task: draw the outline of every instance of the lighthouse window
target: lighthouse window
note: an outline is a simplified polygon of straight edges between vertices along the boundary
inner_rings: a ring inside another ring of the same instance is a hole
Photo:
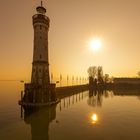
[[[40,60],[42,57],[42,55],[40,55]]]
[[[41,31],[42,27],[40,24],[40,29]]]
[[[41,39],[42,39],[41,35],[40,38]]]

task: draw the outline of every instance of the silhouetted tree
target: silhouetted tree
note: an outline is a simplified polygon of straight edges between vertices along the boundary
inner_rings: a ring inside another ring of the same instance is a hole
[[[105,74],[104,79],[105,84],[106,83],[109,82],[109,74]]]
[[[98,66],[97,73],[98,82],[101,83],[103,83],[103,70],[102,66]]]
[[[94,79],[96,75],[97,71],[97,67],[95,66],[91,66],[90,68],[89,66],[87,73],[88,71],[89,77],[92,77]]]
[[[140,70],[137,74],[140,78]]]

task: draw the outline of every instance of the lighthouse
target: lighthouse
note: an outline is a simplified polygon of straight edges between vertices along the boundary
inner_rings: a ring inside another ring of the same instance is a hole
[[[34,14],[32,18],[34,33],[33,50],[33,54],[32,71],[31,80],[31,84],[36,85],[38,85],[44,88],[49,86],[50,85],[49,70],[49,66],[48,49],[48,35],[50,20],[45,14],[46,14],[46,10],[43,6],[42,1],[41,2],[41,6],[38,6],[36,9],[37,13],[35,15]]]
[[[39,105],[39,106],[51,104],[58,102],[57,98],[56,100],[56,95],[55,88],[56,84],[54,83],[50,83],[49,70],[49,66],[48,47],[48,35],[50,20],[46,15],[46,10],[43,6],[42,2],[41,0],[41,5],[36,8],[36,14],[32,16],[33,27],[34,31],[33,50],[32,72],[31,77],[31,83],[25,83],[25,93],[23,97],[21,97],[21,101],[19,104],[26,106],[35,106]]]

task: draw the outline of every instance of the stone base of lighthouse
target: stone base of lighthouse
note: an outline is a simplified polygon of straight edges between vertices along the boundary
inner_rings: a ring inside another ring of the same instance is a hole
[[[25,84],[24,92],[25,92],[23,97],[21,97],[21,100],[19,102],[20,105],[27,106],[47,106],[55,104],[59,102],[59,101],[56,97],[55,84],[51,84],[48,86],[44,88],[40,85],[37,85],[29,83],[30,84]]]

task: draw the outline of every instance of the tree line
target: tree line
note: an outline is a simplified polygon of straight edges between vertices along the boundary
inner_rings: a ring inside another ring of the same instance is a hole
[[[110,79],[109,74],[103,74],[103,67],[101,66],[90,66],[87,71],[89,76],[89,84],[95,83],[96,84],[100,84],[109,83],[113,81],[113,78],[111,78]]]

